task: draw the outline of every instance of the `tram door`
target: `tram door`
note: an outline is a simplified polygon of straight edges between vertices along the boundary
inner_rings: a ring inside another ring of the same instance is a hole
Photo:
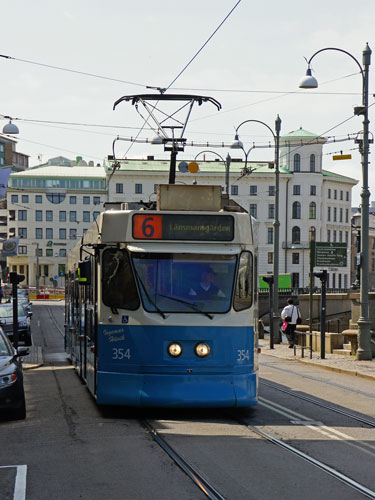
[[[96,299],[97,281],[97,270],[93,258],[91,258],[90,271],[90,280],[89,284],[86,288],[85,313],[85,335],[84,350],[85,348],[84,357],[84,377],[87,383],[88,388],[93,395],[95,395],[96,387],[96,332],[95,309],[97,301]]]

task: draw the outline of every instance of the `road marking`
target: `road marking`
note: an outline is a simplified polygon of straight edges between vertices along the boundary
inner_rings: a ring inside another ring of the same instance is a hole
[[[11,465],[7,466],[0,466],[0,469],[11,468],[16,468],[17,470],[15,481],[14,493],[13,500],[25,500],[26,496],[26,483],[27,469],[27,465]]]
[[[375,450],[374,446],[366,442],[362,441],[361,444],[356,444],[357,439],[342,432],[324,425],[318,425],[322,422],[316,422],[313,426],[311,419],[297,412],[291,410],[271,401],[261,397],[259,397],[260,404],[265,407],[290,419],[291,423],[295,422],[294,417],[299,417],[298,425],[305,425],[306,427],[327,437],[334,440],[338,440],[343,442],[347,445],[357,449],[369,455],[374,457],[375,453],[369,450]]]

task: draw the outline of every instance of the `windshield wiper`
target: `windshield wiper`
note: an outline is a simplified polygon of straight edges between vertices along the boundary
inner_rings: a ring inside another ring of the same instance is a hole
[[[208,317],[212,320],[214,317],[213,315],[198,308],[198,305],[194,303],[181,299],[180,299],[166,295],[160,294],[158,293],[159,296],[184,304],[188,305],[194,310]]]
[[[166,319],[166,315],[164,313],[151,298],[147,290],[145,285],[139,275],[134,265],[134,268],[135,274],[138,280],[141,285],[144,292],[146,296],[148,301],[153,305],[157,312],[161,315],[163,319]]]

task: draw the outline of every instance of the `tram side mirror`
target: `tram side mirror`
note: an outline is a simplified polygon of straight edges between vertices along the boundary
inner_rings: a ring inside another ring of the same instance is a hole
[[[81,261],[79,262],[78,271],[78,281],[80,285],[91,285],[91,261],[89,260],[84,260],[86,261]]]

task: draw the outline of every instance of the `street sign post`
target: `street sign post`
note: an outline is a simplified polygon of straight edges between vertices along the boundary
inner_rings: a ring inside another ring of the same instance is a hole
[[[313,261],[312,263],[313,267],[347,267],[347,244],[345,243],[314,242],[312,242],[312,257]]]

